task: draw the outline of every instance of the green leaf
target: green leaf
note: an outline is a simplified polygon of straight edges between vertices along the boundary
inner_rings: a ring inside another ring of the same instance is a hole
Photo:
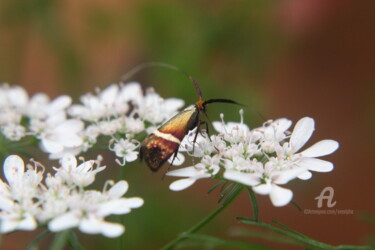
[[[289,202],[296,207],[299,211],[300,212],[302,212],[302,208],[296,203],[293,201]]]
[[[227,182],[225,181],[220,181],[216,183],[208,190],[207,194],[208,193],[209,194],[213,191],[218,187],[221,185],[223,185]]]
[[[331,245],[321,242],[315,240],[304,235],[300,233],[296,234],[297,233],[287,231],[269,224],[262,222],[255,222],[247,220],[243,220],[242,223],[247,224],[258,226],[265,228],[289,237],[310,247],[312,247],[322,249],[335,249],[335,247]]]
[[[234,198],[235,197],[240,193],[241,193],[242,189],[243,189],[243,185],[239,184],[235,184],[233,188],[230,193],[226,196],[223,202],[223,205],[226,205],[231,202]]]
[[[71,231],[70,234],[69,242],[71,246],[74,250],[78,250],[82,249],[81,245],[80,244],[77,236],[75,232],[73,231]]]
[[[27,246],[26,250],[32,250],[37,249],[37,244],[46,236],[51,232],[48,230],[44,230],[46,231],[43,231],[33,239],[31,243]]]
[[[275,243],[285,244],[299,246],[303,246],[303,244],[292,239],[288,237],[272,231],[259,230],[258,228],[245,228],[241,227],[243,228],[235,228],[231,230],[230,234],[231,236],[240,237],[247,237],[251,238],[264,240]]]
[[[56,235],[54,239],[50,248],[52,250],[62,250],[66,244],[68,240],[70,234],[70,230],[65,230],[56,234]]]
[[[218,200],[219,204],[227,194],[231,191],[235,184],[233,183],[230,184],[226,187],[224,191],[222,191],[222,192],[219,196]]]
[[[309,238],[309,237],[289,227],[282,223],[275,220],[272,220],[272,222],[286,229],[287,230],[292,232],[304,238]]]
[[[248,194],[249,194],[253,210],[253,214],[255,222],[256,221],[258,221],[258,206],[256,196],[253,190],[249,187],[247,187]]]

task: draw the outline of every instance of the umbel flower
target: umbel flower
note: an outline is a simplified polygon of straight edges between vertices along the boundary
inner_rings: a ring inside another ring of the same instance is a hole
[[[71,228],[78,227],[80,231],[90,234],[102,234],[107,237],[119,237],[125,230],[123,225],[104,220],[108,215],[118,215],[130,213],[132,209],[137,208],[143,205],[143,199],[136,197],[126,198],[122,196],[128,191],[128,183],[123,180],[116,182],[108,180],[104,186],[103,191],[87,189],[87,186],[94,182],[96,174],[104,170],[105,166],[100,165],[101,157],[95,160],[85,161],[79,164],[73,155],[66,155],[60,160],[61,166],[55,169],[55,175],[48,174],[43,183],[44,168],[40,163],[28,164],[26,169],[23,161],[17,154],[6,157],[3,167],[4,173],[7,183],[0,180],[0,233],[6,233],[18,230],[34,230],[39,226],[47,224],[50,231],[56,232]]]
[[[80,97],[80,104],[72,104],[72,98],[66,95],[60,96],[53,100],[43,93],[36,94],[30,98],[25,90],[19,86],[11,86],[4,84],[0,86],[0,129],[1,135],[10,141],[19,141],[27,136],[31,136],[37,139],[42,150],[49,154],[51,159],[60,159],[67,153],[77,155],[88,150],[97,144],[99,139],[107,143],[109,149],[114,152],[118,158],[117,162],[122,166],[137,159],[139,143],[136,139],[141,133],[153,131],[155,127],[176,113],[185,103],[180,99],[172,98],[164,99],[152,89],[142,90],[140,84],[132,82],[125,84],[113,84],[102,90],[97,89],[95,93],[87,93]]]
[[[167,173],[168,176],[185,177],[171,183],[170,189],[176,191],[186,189],[198,180],[204,178],[214,178],[218,177],[222,178],[249,186],[258,194],[269,195],[273,206],[284,206],[292,200],[293,194],[291,190],[281,186],[296,178],[306,180],[312,177],[311,171],[320,172],[328,172],[333,170],[333,163],[316,158],[333,153],[339,146],[335,140],[323,140],[304,150],[299,152],[310,138],[314,130],[314,119],[306,117],[299,120],[291,133],[288,130],[291,125],[291,121],[284,118],[266,122],[263,126],[251,130],[243,121],[243,113],[241,109],[241,123],[230,122],[225,124],[223,117],[221,122],[214,122],[213,126],[220,133],[209,138],[207,134],[199,135],[194,147],[194,151],[189,151],[193,149],[194,131],[188,135],[182,143],[182,148],[188,149],[190,155],[200,158],[200,162],[192,166],[171,171]]]

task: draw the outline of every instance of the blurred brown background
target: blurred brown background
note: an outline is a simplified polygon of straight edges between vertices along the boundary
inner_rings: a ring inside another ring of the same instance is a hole
[[[330,244],[374,244],[374,224],[363,218],[368,213],[375,215],[374,182],[375,167],[372,154],[375,138],[373,130],[375,124],[374,107],[375,60],[375,2],[371,0],[288,0],[214,1],[143,1],[97,0],[93,1],[53,0],[31,0],[25,1],[3,0],[0,5],[0,81],[24,86],[29,93],[46,92],[52,97],[65,93],[73,96],[77,103],[79,96],[98,87],[103,88],[113,82],[117,82],[122,74],[137,64],[148,61],[163,61],[179,67],[193,75],[198,81],[206,98],[217,97],[230,98],[255,107],[267,118],[287,117],[296,122],[300,117],[311,116],[316,120],[316,131],[311,142],[331,138],[340,142],[340,150],[325,159],[335,162],[335,171],[324,174],[315,173],[309,182],[295,181],[287,185],[294,190],[294,200],[303,208],[316,209],[315,198],[325,186],[332,186],[335,191],[336,209],[352,209],[355,215],[306,215],[291,206],[274,208],[267,197],[259,197],[261,219],[268,222],[275,219],[305,234]],[[124,236],[130,249],[158,248],[200,220],[216,207],[216,194],[205,194],[212,182],[204,181],[185,191],[177,193],[168,192],[169,179],[154,175],[143,165],[135,163],[126,168],[131,194],[145,198],[145,206],[126,217],[127,231]],[[145,71],[135,77],[145,86],[152,86],[164,97],[181,97],[189,104],[196,100],[195,90],[181,74],[160,68]],[[250,228],[235,222],[235,216],[251,216],[251,208],[247,196],[243,195],[231,208],[208,226],[202,233],[230,238],[237,227]],[[16,233],[3,237],[3,246],[22,249],[36,234],[32,233]],[[218,105],[209,107],[211,120],[218,119],[218,114],[223,111],[227,120],[239,120],[237,108]],[[114,241],[103,238],[80,235],[81,243],[89,249],[107,246]],[[252,126],[259,125],[259,118],[249,111],[245,117]],[[116,179],[118,167],[112,163],[106,177]],[[258,241],[245,236],[242,240]],[[275,246],[288,248],[286,244]],[[171,225],[170,217],[176,222]]]

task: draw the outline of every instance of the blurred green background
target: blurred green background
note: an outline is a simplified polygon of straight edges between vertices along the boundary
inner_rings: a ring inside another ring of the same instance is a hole
[[[375,1],[335,0],[321,0],[179,1],[143,1],[97,0],[93,1],[53,0],[1,0],[0,5],[0,80],[25,87],[29,93],[46,92],[52,97],[68,93],[78,102],[79,96],[98,87],[105,88],[108,84],[119,81],[121,75],[140,63],[151,61],[161,61],[177,66],[195,77],[200,84],[205,98],[229,98],[253,107],[261,112],[267,119],[285,117],[296,121],[305,115],[315,118],[317,131],[311,142],[327,138],[341,142],[339,152],[325,158],[335,163],[335,170],[327,174],[315,174],[309,182],[295,181],[287,185],[294,190],[295,200],[302,208],[316,209],[315,198],[326,185],[335,188],[336,209],[352,209],[355,215],[305,215],[290,205],[282,208],[274,208],[267,197],[259,197],[261,220],[268,221],[275,219],[303,233],[330,244],[365,244],[373,240],[374,227],[359,218],[363,212],[375,213],[374,192],[374,165],[371,155],[375,141],[374,132],[375,32]],[[130,184],[129,195],[143,196],[146,205],[124,217],[127,230],[124,236],[126,249],[154,249],[160,247],[197,222],[217,206],[217,193],[206,194],[212,182],[204,180],[188,190],[177,193],[168,190],[170,178],[161,179],[162,174],[153,174],[142,164],[134,163],[126,166],[125,175]],[[161,68],[144,70],[131,80],[139,80],[144,87],[152,86],[164,97],[178,97],[190,104],[197,100],[194,87],[182,74]],[[201,232],[226,238],[239,239],[232,234],[239,228],[247,228],[235,222],[235,216],[251,216],[251,208],[247,196],[243,195],[223,214]],[[3,237],[3,249],[23,249],[35,236],[36,232],[18,232]],[[210,120],[217,120],[222,111],[227,120],[239,121],[238,107],[218,104],[209,106]],[[78,235],[86,249],[98,249],[116,245],[115,241],[101,236]],[[106,154],[108,167],[105,176],[95,182],[101,186],[106,178],[118,179],[119,167]],[[254,111],[247,111],[244,117],[253,128],[262,122]],[[245,237],[240,239],[265,243],[265,241]],[[43,242],[45,248],[51,236]],[[271,243],[271,246],[288,247]]]

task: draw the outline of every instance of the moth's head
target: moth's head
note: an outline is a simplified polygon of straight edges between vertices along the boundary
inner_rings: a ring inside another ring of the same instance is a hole
[[[198,111],[201,112],[205,112],[205,108],[206,104],[204,100],[201,98],[200,97],[199,101],[196,102],[195,105]]]

